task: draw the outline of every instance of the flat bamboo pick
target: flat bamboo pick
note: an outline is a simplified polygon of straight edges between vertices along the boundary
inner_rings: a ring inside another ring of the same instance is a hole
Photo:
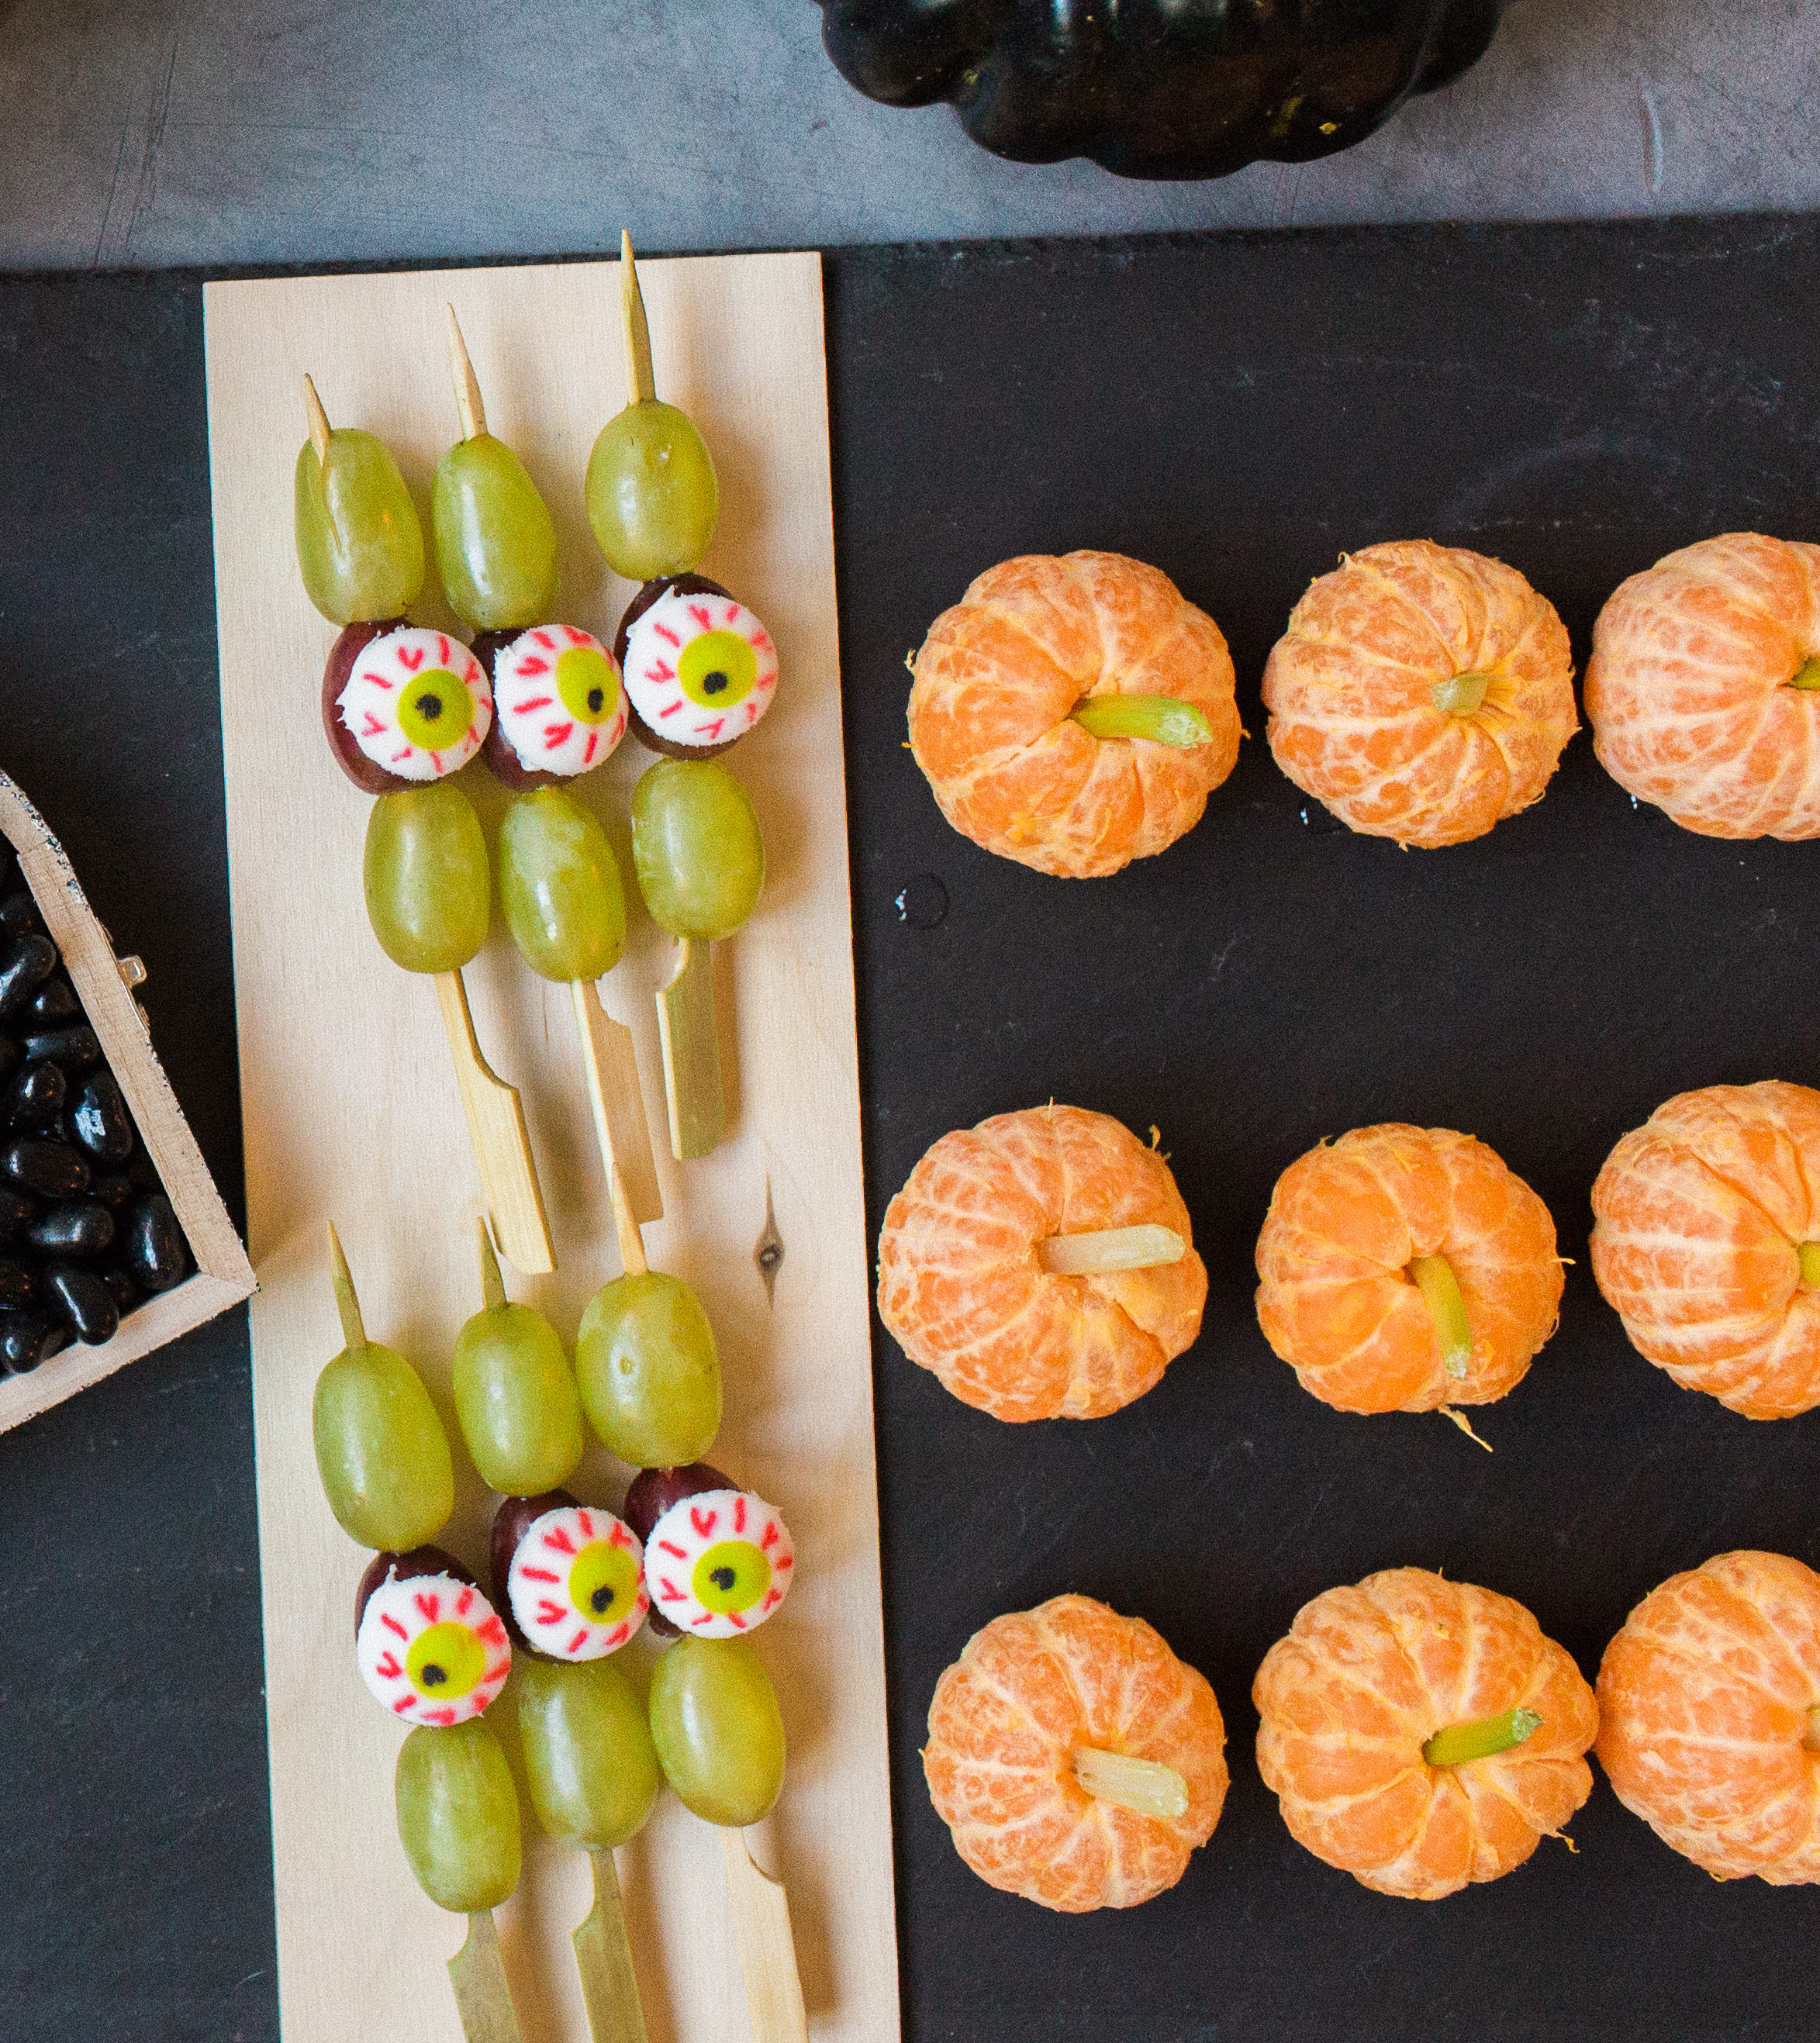
[[[486,435],[487,428],[482,393],[452,303],[445,303],[451,372],[463,440],[470,440]]]
[[[305,407],[309,420],[309,435],[319,464],[326,462],[328,439],[331,428],[324,410],[310,376],[306,373],[303,378]]]
[[[655,397],[647,319],[636,272],[635,259],[628,232],[622,230],[620,270],[622,316],[629,403],[651,403]]]
[[[724,1826],[720,1831],[728,1889],[744,1980],[754,2043],[808,2043],[806,2012],[790,1922],[787,1896],[782,1884],[762,1872],[752,1860],[742,1830]]]
[[[436,989],[490,1219],[500,1249],[516,1267],[528,1274],[548,1274],[555,1267],[553,1245],[532,1158],[523,1108],[517,1091],[493,1073],[480,1050],[459,970],[434,975]]]
[[[467,1938],[447,1967],[467,2043],[521,2043],[521,2037],[491,1911],[469,1914]]]
[[[573,1941],[593,2043],[647,2043],[647,2034],[622,1905],[613,1853],[609,1849],[591,1850],[594,1901],[592,1911],[574,1932]]]
[[[726,1119],[710,943],[686,937],[681,941],[682,962],[676,976],[656,995],[672,1152],[678,1161],[707,1156],[726,1134]]]
[[[1187,1253],[1187,1245],[1175,1231],[1158,1225],[1147,1224],[1129,1227],[1047,1237],[1038,1244],[1038,1260],[1047,1274],[1069,1275],[1123,1271],[1168,1265],[1178,1261]]]
[[[593,983],[576,980],[570,984],[582,1053],[586,1082],[604,1167],[607,1170],[616,1221],[623,1193],[635,1227],[661,1220],[663,1207],[637,1073],[632,1030],[606,1015]]]

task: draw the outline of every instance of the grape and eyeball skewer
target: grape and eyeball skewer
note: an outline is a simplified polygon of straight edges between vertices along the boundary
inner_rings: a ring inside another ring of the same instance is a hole
[[[417,515],[391,454],[375,437],[352,428],[332,429],[310,379],[304,378],[310,431],[298,456],[294,480],[296,550],[305,588],[316,608],[343,629],[326,666],[322,702],[324,729],[337,761],[358,786],[376,795],[363,856],[365,903],[375,937],[395,964],[432,977],[484,1194],[503,1249],[518,1267],[539,1274],[555,1268],[554,1255],[519,1095],[489,1067],[478,1046],[461,972],[483,944],[490,915],[490,876],[484,838],[470,803],[450,778],[478,749],[492,720],[491,687],[478,660],[447,634],[408,626],[403,615],[423,585],[425,550]]]
[[[498,843],[500,895],[513,939],[527,964],[543,978],[569,984],[603,1163],[616,1151],[639,1221],[661,1219],[663,1209],[637,1091],[629,1031],[605,1014],[595,983],[619,960],[625,937],[624,889],[616,862],[599,821],[560,786],[609,757],[626,729],[627,704],[616,660],[587,632],[551,617],[557,582],[556,540],[548,508],[513,451],[488,431],[479,384],[453,307],[447,307],[451,370],[463,436],[440,462],[432,499],[434,547],[453,608],[478,631],[472,649],[495,681],[495,719],[486,750],[494,776],[516,792],[501,821]]]
[[[709,945],[739,927],[754,908],[763,877],[763,851],[756,819],[740,784],[714,761],[752,728],[775,698],[778,655],[763,623],[720,585],[697,573],[718,519],[718,489],[707,447],[685,414],[655,397],[648,325],[628,235],[621,235],[622,320],[629,401],[597,437],[584,488],[588,519],[609,567],[642,586],[624,615],[614,641],[635,736],[666,758],[643,777],[633,799],[634,849],[639,887],[655,920],[683,945],[678,973],[657,997],[673,1152],[680,1161],[709,1153],[725,1133],[725,1113]]]
[[[368,1340],[347,1260],[332,1224],[328,1229],[333,1285],[345,1345],[320,1374],[313,1399],[313,1428],[318,1470],[331,1511],[354,1539],[379,1549],[356,1592],[356,1648],[363,1677],[382,1706],[414,1727],[400,1750],[394,1781],[398,1835],[415,1877],[439,1907],[468,1917],[468,1936],[448,1968],[467,2043],[519,2043],[520,2034],[491,1913],[516,1889],[521,1865],[517,1799],[509,1765],[481,1713],[503,1686],[512,1659],[504,1625],[458,1560],[431,1545],[454,1509],[453,1463],[446,1432],[420,1377],[405,1356]]]

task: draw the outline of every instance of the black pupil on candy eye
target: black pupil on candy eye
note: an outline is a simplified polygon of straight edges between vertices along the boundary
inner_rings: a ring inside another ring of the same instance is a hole
[[[591,713],[598,714],[604,703],[604,691],[599,687],[589,688],[586,699],[588,708]]]
[[[717,1588],[724,1593],[730,1592],[735,1586],[738,1579],[735,1569],[724,1565],[712,1570],[712,1579]]]
[[[711,696],[723,692],[729,686],[729,679],[724,672],[715,669],[703,677],[701,684],[704,692]]]
[[[589,1600],[591,1608],[597,1616],[604,1614],[614,1600],[615,1591],[610,1585],[602,1584],[593,1592]]]
[[[427,1662],[420,1671],[420,1681],[422,1687],[431,1688],[444,1684],[449,1679],[446,1671],[435,1662]]]
[[[419,715],[427,721],[433,722],[441,716],[444,706],[440,696],[432,692],[427,692],[418,698],[417,707]]]

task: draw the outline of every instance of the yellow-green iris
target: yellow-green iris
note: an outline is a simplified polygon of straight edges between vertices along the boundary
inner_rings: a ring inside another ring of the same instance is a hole
[[[611,719],[619,706],[620,683],[612,664],[599,650],[586,646],[570,646],[559,655],[555,664],[555,685],[561,700],[572,715],[583,723],[595,726]]]
[[[566,1587],[572,1605],[586,1620],[605,1624],[630,1614],[636,1604],[638,1570],[629,1550],[601,1540],[584,1547],[570,1568]]]
[[[425,1697],[439,1701],[457,1700],[469,1694],[486,1673],[486,1653],[472,1630],[458,1621],[443,1621],[428,1628],[412,1642],[406,1657],[406,1673],[413,1686]]]
[[[750,643],[736,632],[724,630],[708,632],[687,643],[678,658],[678,679],[684,692],[690,700],[704,707],[724,709],[738,704],[751,692],[757,676],[757,657]]]
[[[474,704],[469,689],[461,677],[446,669],[428,669],[413,677],[400,698],[397,715],[399,728],[413,745],[429,752],[447,751],[459,743],[474,719]]]
[[[772,1577],[771,1566],[762,1551],[750,1541],[736,1539],[718,1543],[700,1556],[693,1571],[692,1586],[697,1600],[715,1614],[743,1613],[760,1601],[770,1587]]]

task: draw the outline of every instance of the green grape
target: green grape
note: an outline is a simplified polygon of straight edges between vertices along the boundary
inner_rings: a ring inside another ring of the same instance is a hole
[[[743,1828],[759,1820],[771,1808],[782,1788],[785,1761],[785,1731],[776,1691],[750,1642],[743,1639],[712,1640],[683,1637],[666,1650],[653,1673],[649,1708],[652,1739],[665,1778],[690,1811],[714,1824]]]
[[[635,1466],[670,1467],[693,1463],[706,1453],[719,1429],[722,1403],[721,1381],[714,1337],[705,1311],[692,1288],[673,1275],[650,1271],[611,1281],[597,1291],[582,1316],[577,1341],[575,1367],[584,1407],[599,1436],[617,1457]]]
[[[458,1335],[453,1356],[453,1397],[462,1433],[476,1468],[489,1486],[507,1496],[536,1496],[563,1485],[581,1459],[585,1445],[579,1395],[561,1340],[551,1324],[531,1307],[500,1301],[468,1318]]]
[[[519,1721],[532,1803],[539,1822],[548,1834],[591,1849],[614,1849],[637,1833],[648,1816],[661,1780],[646,1711],[632,1685],[612,1658],[574,1663],[546,1662],[526,1654],[517,1661]]]
[[[558,578],[557,543],[551,515],[532,479],[509,447],[488,433],[451,446],[438,463],[431,493],[432,527],[436,562],[451,606],[458,615],[482,631],[523,629],[549,618],[555,600]]]
[[[690,571],[705,556],[716,527],[718,508],[717,482],[712,459],[698,431],[682,410],[655,399],[629,405],[607,424],[596,440],[586,470],[584,492],[587,515],[601,550],[615,573],[635,583]]]
[[[295,468],[294,527],[298,559],[307,593],[319,612],[338,624],[402,616],[422,588],[425,564],[424,540],[418,516],[391,454],[376,437],[356,429],[336,429],[328,435],[326,459],[319,461],[311,441],[301,448]]]
[[[490,875],[484,834],[463,791],[446,780],[381,795],[374,803],[366,834],[363,873],[366,906],[374,933],[390,958],[409,971],[435,974],[456,969],[475,956],[486,938],[490,915]]]
[[[473,1913],[494,1909],[509,1898],[519,1883],[521,1862],[519,1803],[510,1769],[497,1739],[482,1718],[446,1728],[419,1726],[410,1732],[400,1750],[394,1777],[399,1837],[418,1884],[438,1906],[453,1913]]]
[[[324,1490],[337,1521],[356,1541],[378,1550],[401,1551],[432,1541],[453,1512],[454,1485],[451,1454],[443,1424],[420,1378],[406,1357],[382,1344],[347,1347],[325,1366],[317,1380],[312,1419],[316,1457]]]
[[[596,980],[618,962],[625,943],[625,911],[623,883],[611,846],[597,819],[560,789],[547,787],[518,795],[507,808],[499,838],[500,893],[509,927],[525,961],[541,976],[557,981]]]
[[[726,767],[718,762],[664,759],[647,770],[635,788],[632,809],[634,864],[639,890],[655,921],[674,937],[699,940],[720,939],[732,933],[754,912],[764,880],[764,850],[757,818],[743,785]]]

